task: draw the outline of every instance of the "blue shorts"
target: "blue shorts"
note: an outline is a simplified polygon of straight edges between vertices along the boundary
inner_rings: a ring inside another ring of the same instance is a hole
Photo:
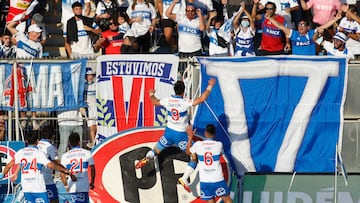
[[[186,132],[181,132],[173,130],[169,128],[166,128],[164,134],[157,143],[156,146],[156,148],[160,151],[171,146],[176,146],[181,149],[179,150],[185,151],[188,139],[188,136]]]
[[[72,203],[89,203],[89,196],[88,192],[77,192],[75,193],[70,193],[69,195],[70,197],[69,202]]]
[[[210,200],[216,197],[220,197],[225,196],[230,194],[230,191],[225,181],[221,181],[219,182],[210,183],[204,182],[200,182],[200,196],[202,200]]]
[[[48,197],[47,192],[38,193],[28,192],[24,192],[24,197],[26,201],[25,202],[35,203],[39,202],[44,203],[49,203],[49,201]]]
[[[49,200],[54,200],[58,199],[58,192],[57,188],[55,184],[50,184],[52,185],[46,185],[46,188]]]

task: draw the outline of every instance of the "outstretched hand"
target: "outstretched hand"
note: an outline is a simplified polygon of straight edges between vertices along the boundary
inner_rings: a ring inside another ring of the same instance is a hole
[[[213,86],[214,86],[216,82],[215,78],[210,78],[208,81],[208,85]]]

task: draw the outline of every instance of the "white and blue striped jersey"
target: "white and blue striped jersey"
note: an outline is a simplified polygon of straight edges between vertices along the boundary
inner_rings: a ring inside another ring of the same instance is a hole
[[[30,146],[22,149],[16,152],[14,160],[15,164],[20,164],[21,177],[21,181],[22,187],[23,192],[39,193],[46,192],[46,187],[44,178],[43,174],[43,170],[50,161],[43,152],[38,149],[38,148],[34,146]]]
[[[16,35],[17,46],[16,53],[16,58],[24,59],[37,58],[42,58],[43,52],[43,48],[40,42],[35,42],[29,39],[28,36],[23,33],[18,32]]]
[[[38,147],[47,157],[50,161],[54,161],[59,159],[58,156],[57,149],[46,139],[41,139],[38,143]],[[44,168],[43,172],[44,178],[46,185],[49,185],[54,184],[53,175],[53,170],[48,168]]]
[[[202,32],[199,27],[199,18],[197,17],[194,19],[189,20],[186,16],[187,15],[180,14],[176,16],[176,21],[178,25],[178,46],[179,52],[188,53],[194,52],[199,50],[202,48],[201,41]]]
[[[94,165],[94,161],[90,151],[79,147],[75,147],[70,150],[62,155],[61,160],[61,164],[67,168],[73,174],[77,177],[77,181],[72,181],[69,177],[68,181],[69,191],[70,193],[81,192],[88,192],[89,190],[88,168],[89,166]]]
[[[179,96],[172,96],[160,100],[160,104],[166,108],[167,114],[167,127],[173,130],[177,131],[182,132],[186,131],[186,127],[188,126],[189,122],[188,110],[192,105],[192,100],[190,99],[183,98]]]
[[[191,148],[190,147],[190,152],[192,153],[196,153],[198,158],[198,164],[199,170],[200,182],[208,182],[206,183],[218,182],[224,180],[221,164],[220,159],[223,150],[223,146],[221,142],[211,139],[206,139],[204,140],[195,142]]]

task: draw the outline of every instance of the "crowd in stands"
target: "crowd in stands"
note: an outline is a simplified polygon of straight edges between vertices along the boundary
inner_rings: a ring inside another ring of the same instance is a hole
[[[152,0],[93,0],[77,1],[63,1],[63,4],[71,5],[71,9],[63,6],[62,15],[62,28],[66,53],[68,58],[94,58],[98,54],[145,53],[150,53],[152,46],[156,46],[155,36],[163,35],[168,49],[164,52],[177,54],[181,57],[189,57],[197,55],[224,56],[231,56],[240,57],[245,56],[291,54],[298,55],[345,55],[350,59],[360,54],[360,21],[357,15],[359,9],[360,1],[350,0]],[[0,57],[11,58],[43,58],[43,48],[47,37],[44,19],[47,4],[45,0],[11,0],[8,5],[9,9],[6,21],[6,27],[1,34]],[[345,44],[338,47],[336,39]],[[333,43],[333,46],[328,47],[326,42]],[[341,40],[333,37],[335,36],[342,36]]]

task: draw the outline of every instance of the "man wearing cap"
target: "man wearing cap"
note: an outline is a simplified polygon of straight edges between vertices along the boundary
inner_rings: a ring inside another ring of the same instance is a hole
[[[350,59],[354,59],[354,57],[353,53],[346,48],[346,42],[348,39],[348,38],[345,33],[341,32],[337,32],[334,36],[333,38],[333,42],[332,42],[325,40],[321,42],[319,42],[327,52],[329,54],[327,55],[340,56],[345,56],[347,59],[348,62]]]
[[[25,33],[17,32],[15,36],[15,40],[17,44],[16,57],[17,58],[25,59],[36,58],[42,58],[43,51],[43,47],[39,41],[39,37],[40,37],[43,30],[36,24],[33,24],[29,26],[27,36]]]
[[[31,18],[29,23],[25,21],[18,24],[19,25],[13,24],[13,26],[8,26],[8,29],[10,33],[14,35],[17,33],[27,33],[28,31],[29,26],[33,24],[37,24],[43,31],[41,33],[39,40],[42,45],[44,45],[46,41],[46,36],[45,25],[43,22],[43,17],[41,14],[37,13],[36,12]]]

